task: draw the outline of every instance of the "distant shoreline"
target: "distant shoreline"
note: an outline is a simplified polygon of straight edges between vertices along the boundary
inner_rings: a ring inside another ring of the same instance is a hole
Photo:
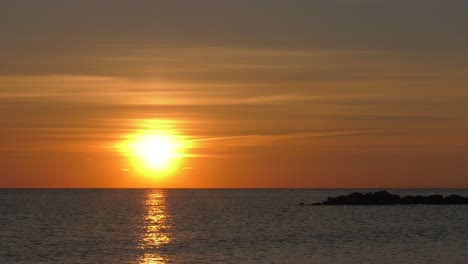
[[[464,197],[454,194],[444,196],[439,194],[433,194],[425,196],[421,195],[411,195],[401,196],[397,194],[393,194],[386,191],[380,191],[376,192],[372,192],[364,193],[356,192],[346,195],[342,195],[335,197],[329,197],[326,201],[308,204],[314,206],[345,205],[411,205],[415,204],[438,205],[450,205],[461,204],[468,205],[468,197]],[[302,201],[299,205],[306,205]]]

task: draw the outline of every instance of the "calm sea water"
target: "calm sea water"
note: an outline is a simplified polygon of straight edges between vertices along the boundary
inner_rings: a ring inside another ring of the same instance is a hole
[[[332,196],[349,193],[355,190],[138,190],[5,190],[0,190],[0,263],[468,263],[468,206],[458,205],[355,206],[315,207],[297,205],[302,201],[307,203],[320,201]],[[468,190],[397,190],[401,194],[457,194],[468,196]]]

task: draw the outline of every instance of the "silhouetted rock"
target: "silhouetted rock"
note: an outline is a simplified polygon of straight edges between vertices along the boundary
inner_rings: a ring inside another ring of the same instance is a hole
[[[458,195],[450,195],[444,199],[445,201],[451,204],[468,204],[468,198],[466,197],[462,197]]]
[[[444,197],[441,195],[431,195],[427,197],[428,203],[431,204],[443,204],[444,202]]]
[[[441,195],[437,195],[421,196],[422,195],[400,197],[400,196],[396,194],[392,194],[386,191],[380,191],[376,192],[371,192],[363,194],[364,193],[354,192],[348,195],[343,195],[335,197],[330,197],[325,201],[321,203],[314,203],[310,205],[386,205],[409,204],[468,204],[468,197],[464,197],[457,195],[452,195],[445,197]]]

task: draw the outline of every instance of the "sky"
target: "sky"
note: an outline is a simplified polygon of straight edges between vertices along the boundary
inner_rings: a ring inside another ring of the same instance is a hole
[[[468,1],[306,0],[287,1],[273,0],[127,1],[1,0],[0,9],[0,187],[69,188],[439,188],[468,187]],[[185,142],[185,149],[170,172],[144,172],[117,146],[133,135],[144,131],[168,131]]]

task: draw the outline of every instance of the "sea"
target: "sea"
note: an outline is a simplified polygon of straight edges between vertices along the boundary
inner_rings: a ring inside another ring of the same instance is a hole
[[[348,194],[355,191],[368,192],[379,190],[323,189],[0,189],[0,263],[464,263],[468,263],[468,205],[401,205],[379,206],[299,206],[300,202],[308,203],[324,201],[327,197]],[[456,194],[468,197],[468,189],[397,189],[388,191],[403,195]]]

